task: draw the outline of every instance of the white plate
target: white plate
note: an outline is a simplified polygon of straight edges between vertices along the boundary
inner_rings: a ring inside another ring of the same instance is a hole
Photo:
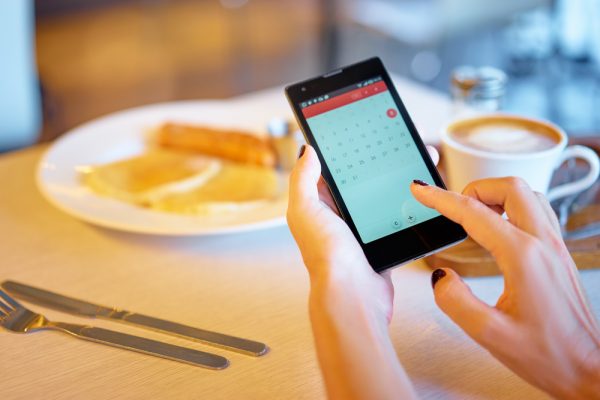
[[[38,186],[45,197],[58,208],[71,215],[91,223],[110,228],[139,233],[165,235],[199,235],[233,233],[284,225],[287,202],[287,193],[275,200],[253,208],[232,213],[208,216],[190,216],[165,213],[142,208],[116,200],[99,196],[80,183],[76,168],[82,166],[113,161],[140,153],[145,149],[145,131],[165,121],[196,123],[226,128],[237,128],[257,132],[264,131],[267,123],[266,115],[258,115],[254,112],[233,102],[217,101],[194,101],[158,104],[123,111],[97,119],[72,130],[56,141],[44,155],[38,166],[37,177]]]

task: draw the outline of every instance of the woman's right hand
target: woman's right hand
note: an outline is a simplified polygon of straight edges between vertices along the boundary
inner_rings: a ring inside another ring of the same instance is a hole
[[[600,329],[590,309],[579,281],[576,267],[562,239],[555,215],[544,197],[532,191],[525,182],[517,178],[501,178],[477,181],[467,186],[462,195],[431,186],[412,185],[411,190],[416,199],[463,226],[472,239],[491,252],[504,276],[504,291],[493,308],[474,296],[462,279],[451,269],[435,270],[432,276],[436,302],[443,311],[470,336],[514,372],[529,382],[559,398],[600,399]],[[509,220],[501,218],[505,211]]]

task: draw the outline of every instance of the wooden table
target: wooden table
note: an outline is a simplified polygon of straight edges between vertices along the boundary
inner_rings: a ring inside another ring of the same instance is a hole
[[[123,399],[169,398],[238,399],[318,399],[324,397],[324,388],[316,360],[307,312],[308,280],[298,251],[286,227],[229,236],[174,238],[137,235],[103,229],[77,220],[55,209],[41,197],[34,183],[34,169],[45,148],[38,147],[0,157],[0,255],[0,280],[12,279],[102,304],[116,306],[176,321],[266,342],[272,350],[264,357],[257,359],[124,325],[75,317],[35,306],[34,310],[43,312],[52,319],[93,324],[217,353],[229,357],[232,366],[222,371],[212,371],[74,339],[61,333],[49,332],[21,335],[0,330],[0,395],[2,399],[37,398],[70,399],[118,398]],[[390,329],[398,355],[423,398],[447,398],[534,399],[547,397],[514,375],[476,345],[441,313],[434,304],[429,280],[430,272],[421,262],[394,270],[393,277],[396,289],[395,310]],[[449,108],[447,99],[399,80],[400,91],[412,109],[424,103],[431,104],[428,112],[414,112],[419,124],[432,132]],[[288,115],[288,110],[279,88],[231,100],[244,103],[262,113]],[[475,293],[492,302],[502,289],[501,278],[480,278],[468,280]],[[598,315],[600,305],[600,271],[584,271],[583,281]]]

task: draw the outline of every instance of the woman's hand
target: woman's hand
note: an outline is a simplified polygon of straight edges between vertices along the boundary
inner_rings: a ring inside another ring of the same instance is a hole
[[[384,319],[389,323],[392,315],[393,307],[393,288],[390,277],[390,269],[380,274],[374,272],[350,229],[340,216],[335,203],[327,186],[321,176],[321,166],[312,146],[304,146],[304,152],[293,171],[290,180],[290,196],[287,217],[290,229],[298,245],[311,278],[311,291],[334,291],[345,290],[361,296],[374,306],[374,311],[380,319]],[[440,157],[434,147],[427,146],[429,154],[436,165]]]
[[[389,274],[379,275],[373,271],[354,235],[339,215],[329,191],[321,179],[321,170],[318,158],[312,147],[306,146],[290,177],[290,195],[287,216],[289,227],[299,247],[311,281],[309,309],[318,357],[329,397],[335,399],[398,398],[409,399],[415,396],[410,382],[398,360],[387,329],[392,315],[393,289]]]
[[[471,337],[507,366],[524,379],[557,397],[564,398],[600,399],[600,330],[587,302],[579,281],[576,267],[561,237],[558,223],[552,210],[544,197],[532,191],[522,180],[515,178],[479,180],[467,186],[462,195],[431,186],[412,185],[411,190],[416,199],[463,226],[472,238],[491,253],[503,273],[505,282],[504,291],[493,308],[475,297],[467,286],[454,271],[447,269],[435,270],[432,276],[436,302],[443,311]],[[501,218],[505,211],[509,220]]]
[[[311,293],[315,296],[327,295],[343,291],[362,301],[377,321],[389,323],[392,314],[393,288],[389,274],[380,275],[374,272],[352,232],[340,216],[329,190],[321,177],[321,168],[317,155],[312,147],[306,146],[290,177],[290,192],[287,218],[290,229],[298,245],[311,279]]]

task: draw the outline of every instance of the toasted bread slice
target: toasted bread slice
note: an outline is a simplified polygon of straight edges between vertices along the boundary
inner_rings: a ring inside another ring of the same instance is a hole
[[[278,196],[281,192],[280,178],[275,169],[229,162],[224,162],[220,171],[203,185],[187,191],[172,192],[158,199],[149,206],[155,209],[173,212],[197,214],[204,214],[223,211],[229,212],[253,207]]]
[[[207,214],[238,211],[254,207],[276,197],[281,194],[281,184],[279,175],[274,169],[260,166],[230,162],[183,152],[155,149],[141,155],[111,163],[83,168],[82,177],[84,184],[100,195],[162,211],[186,214]]]
[[[191,154],[162,150],[153,150],[139,156],[102,165],[87,167],[83,169],[82,179],[85,184],[98,194],[140,205],[148,206],[166,194],[171,193],[191,190],[203,185],[220,171],[221,162],[215,159]]]

